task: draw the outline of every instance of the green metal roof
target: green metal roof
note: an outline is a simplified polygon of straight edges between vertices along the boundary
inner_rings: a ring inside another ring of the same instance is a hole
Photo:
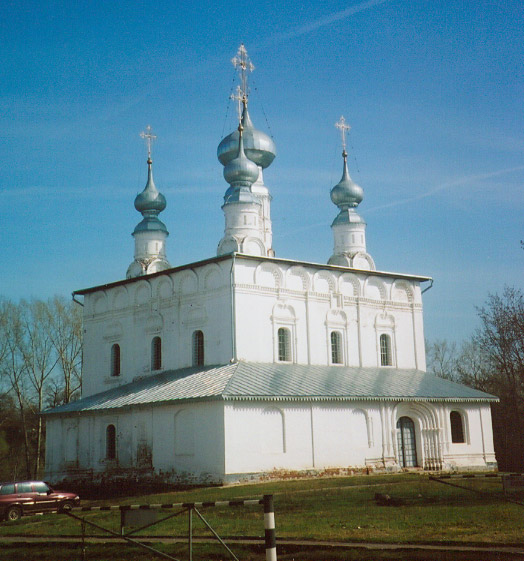
[[[303,365],[274,363],[273,364],[239,362],[225,365],[189,368],[164,372],[114,388],[44,412],[49,415],[99,411],[186,401],[203,401],[211,399],[230,400],[313,401],[429,401],[474,402],[497,401],[495,396],[416,370],[379,367],[368,368]]]

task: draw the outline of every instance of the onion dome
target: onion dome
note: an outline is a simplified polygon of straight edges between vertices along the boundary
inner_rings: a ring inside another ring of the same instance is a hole
[[[148,167],[148,178],[146,186],[142,192],[135,199],[134,203],[136,210],[143,214],[146,213],[157,214],[164,210],[166,206],[166,199],[157,189],[154,183],[152,169],[152,161],[149,157],[147,161]]]
[[[233,188],[238,187],[249,187],[257,180],[259,173],[258,167],[251,159],[247,158],[244,151],[243,132],[242,125],[239,125],[238,131],[237,142],[236,157],[230,160],[224,168],[223,173],[225,179]]]
[[[342,177],[338,184],[333,187],[330,194],[332,202],[339,207],[341,211],[342,211],[357,207],[359,203],[363,200],[363,189],[352,180],[348,172],[347,159],[347,152],[343,150],[342,155],[344,160]]]
[[[244,145],[245,155],[253,162],[264,169],[268,167],[273,161],[276,155],[276,146],[272,139],[266,134],[258,130],[254,127],[248,112],[247,104],[245,101],[241,121],[243,128]],[[221,164],[225,166],[238,154],[239,131],[237,130],[222,139],[217,149],[217,156]]]
[[[152,169],[152,161],[149,157],[147,161],[148,167],[148,177],[146,185],[143,191],[135,197],[134,205],[137,211],[141,212],[144,218],[135,228],[134,232],[153,230],[161,230],[167,232],[167,228],[158,218],[158,214],[166,208],[166,200],[163,194],[158,191],[154,183]]]

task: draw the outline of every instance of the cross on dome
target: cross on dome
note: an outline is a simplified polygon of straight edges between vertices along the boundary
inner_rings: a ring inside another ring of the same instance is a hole
[[[246,49],[243,43],[242,43],[239,48],[235,57],[231,61],[233,65],[239,72],[241,77],[242,87],[242,91],[243,95],[247,98],[248,97],[247,84],[247,73],[254,71],[255,67],[252,63],[249,57]]]
[[[152,133],[152,129],[150,125],[147,125],[146,130],[140,133],[140,137],[146,140],[148,151],[148,161],[152,160],[151,159],[151,150],[152,142],[158,137]]]
[[[237,85],[236,92],[231,94],[230,97],[231,100],[237,101],[237,109],[238,119],[240,123],[242,116],[242,105],[245,98],[243,94],[242,89],[240,85]]]
[[[337,123],[335,123],[335,127],[339,129],[341,132],[342,143],[343,151],[347,150],[346,149],[346,132],[350,132],[351,126],[347,124],[345,119],[343,115],[342,115]]]

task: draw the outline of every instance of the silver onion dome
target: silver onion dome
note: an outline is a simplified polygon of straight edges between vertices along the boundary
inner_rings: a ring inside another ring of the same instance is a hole
[[[338,184],[333,187],[330,193],[332,202],[340,208],[340,210],[346,210],[350,208],[355,208],[363,199],[363,189],[352,180],[348,172],[347,159],[347,153],[344,149],[342,153],[344,160],[342,177]]]
[[[158,191],[154,183],[152,169],[152,161],[149,157],[147,161],[148,167],[148,177],[146,185],[143,191],[136,196],[134,203],[135,208],[143,215],[143,220],[135,227],[134,232],[151,231],[163,231],[167,233],[167,229],[163,222],[158,219],[158,214],[166,208],[166,200],[163,194]]]
[[[257,180],[259,172],[258,167],[251,159],[247,158],[244,149],[242,125],[239,125],[238,131],[236,152],[236,156],[227,163],[224,168],[223,173],[225,180],[233,187],[249,187]]]
[[[152,159],[147,159],[148,169],[148,179],[144,190],[136,196],[134,203],[136,210],[142,213],[149,213],[155,215],[166,209],[166,199],[157,189],[154,183],[152,169]]]
[[[268,167],[273,161],[276,155],[276,146],[272,139],[266,134],[256,129],[253,125],[248,112],[247,105],[244,105],[241,122],[243,127],[244,149],[246,156],[253,162],[264,169]],[[222,139],[217,149],[217,156],[222,165],[227,165],[237,155],[238,151],[239,132],[237,130]]]

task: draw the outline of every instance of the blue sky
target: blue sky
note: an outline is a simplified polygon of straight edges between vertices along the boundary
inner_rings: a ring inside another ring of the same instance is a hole
[[[149,123],[158,137],[153,149],[155,181],[169,203],[161,217],[169,229],[168,257],[174,266],[214,256],[223,231],[222,197],[227,187],[215,152],[218,142],[235,127],[235,108],[227,98],[237,82],[231,59],[243,41],[256,68],[251,77],[250,113],[256,127],[273,135],[279,154],[264,176],[273,196],[272,210],[274,246],[278,257],[325,263],[332,252],[331,222],[337,213],[328,192],[341,176],[340,135],[333,125],[342,113],[352,126],[348,140],[350,173],[366,195],[358,210],[367,222],[367,243],[378,269],[432,276],[436,282],[424,298],[426,337],[461,341],[478,326],[475,307],[483,304],[489,292],[501,292],[506,284],[523,288],[524,254],[519,242],[524,238],[524,12],[521,1],[416,1],[395,0],[299,2],[89,2],[5,1],[0,22],[2,57],[0,100],[0,135],[3,153],[0,180],[0,220],[4,264],[0,271],[0,293],[9,298],[46,297],[121,279],[133,257],[132,231],[140,217],[132,203],[146,181],[146,148],[139,134]]]

